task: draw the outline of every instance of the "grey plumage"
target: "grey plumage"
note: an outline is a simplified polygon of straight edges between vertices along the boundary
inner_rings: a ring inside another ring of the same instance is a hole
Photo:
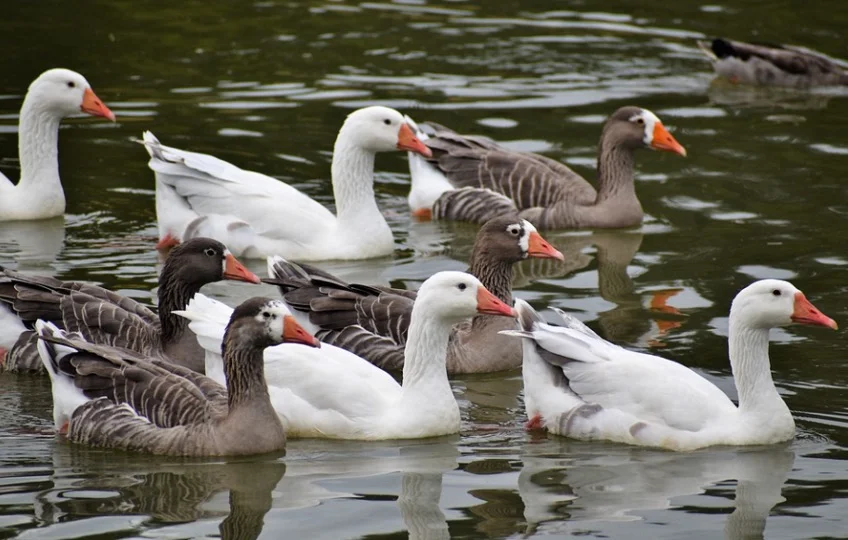
[[[708,57],[719,75],[733,82],[767,86],[777,86],[801,88],[835,85],[848,85],[848,71],[830,59],[814,52],[798,48],[780,45],[755,44],[718,38],[708,41],[697,41],[698,46]]]
[[[402,370],[404,361],[404,351],[416,292],[399,289],[346,283],[312,266],[295,264],[277,257],[269,271],[271,278],[263,281],[279,286],[286,301],[294,309],[308,314],[310,322],[322,328],[317,335],[322,341],[347,349],[385,370]],[[513,327],[512,319],[479,314],[471,320],[456,325],[448,343],[447,368],[449,373],[489,372],[518,367],[521,362],[521,347],[518,341],[498,335],[499,330]],[[484,286],[502,301],[512,305],[513,265],[529,255],[520,245],[520,239],[531,233],[520,219],[512,215],[497,218],[488,222],[481,228],[474,245],[469,272],[480,280]]]
[[[481,137],[465,136],[438,126],[420,125],[431,134],[426,142],[433,154],[427,161],[447,178],[456,189],[477,188],[477,192],[444,192],[433,206],[433,217],[483,223],[498,212],[515,212],[541,229],[584,228],[617,228],[635,226],[641,223],[643,212],[635,192],[633,150],[645,147],[645,122],[640,123],[633,119],[644,110],[630,106],[621,108],[611,115],[603,127],[599,148],[597,189],[566,165],[541,155],[507,149]],[[504,196],[505,201],[491,194],[486,195],[485,191]],[[483,200],[472,203],[475,194]]]
[[[80,335],[66,332],[49,323],[35,323],[40,337],[39,349],[42,360],[54,381],[54,393],[71,384],[88,399],[71,411],[65,410],[67,397],[58,397],[55,419],[65,431],[69,440],[87,445],[166,455],[197,456],[253,454],[282,450],[285,444],[285,434],[268,396],[264,373],[262,352],[266,347],[283,341],[283,335],[273,335],[257,314],[278,302],[265,298],[252,298],[234,311],[224,337],[224,364],[227,377],[227,389],[202,375],[163,360],[151,359],[131,350],[86,342]],[[57,385],[57,377],[66,381]]]
[[[0,275],[0,302],[5,303],[30,328],[37,319],[47,320],[68,331],[77,333],[89,342],[125,348],[162,359],[166,359],[200,372],[204,369],[204,353],[187,327],[187,321],[171,312],[184,308],[193,295],[205,284],[225,278],[223,270],[227,253],[224,245],[212,239],[198,238],[174,248],[167,259],[160,278],[159,297],[159,316],[137,301],[92,284],[70,281],[64,282],[51,277],[32,276],[4,269]],[[25,333],[8,352],[2,368],[7,371],[43,371],[43,365],[36,360],[35,335]]]

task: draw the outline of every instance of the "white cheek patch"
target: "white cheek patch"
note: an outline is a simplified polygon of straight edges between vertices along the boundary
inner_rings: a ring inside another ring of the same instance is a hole
[[[520,229],[520,234],[518,241],[519,246],[523,253],[527,253],[529,250],[529,236],[531,232],[535,230],[535,229],[530,223],[523,219],[520,223],[510,224],[507,228],[508,231],[512,230],[516,227]]]
[[[229,256],[231,252],[227,249],[225,249],[223,253],[222,266],[222,275],[226,274],[227,266],[227,256]]]
[[[653,141],[653,137],[655,125],[660,122],[659,118],[652,112],[646,109],[641,109],[641,112],[633,116],[629,120],[634,123],[640,117],[644,122],[644,130],[643,141],[646,146],[650,146]]]

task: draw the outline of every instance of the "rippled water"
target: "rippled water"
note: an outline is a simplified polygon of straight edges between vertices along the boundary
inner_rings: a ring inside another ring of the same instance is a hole
[[[618,106],[634,103],[658,113],[689,152],[689,158],[646,152],[638,154],[638,191],[648,217],[640,231],[548,234],[568,258],[564,265],[523,263],[516,292],[539,308],[550,305],[573,311],[608,338],[634,349],[660,353],[694,367],[734,395],[725,348],[727,309],[735,292],[756,277],[790,278],[823,311],[846,326],[848,206],[843,185],[848,142],[848,92],[835,90],[801,94],[716,85],[693,40],[706,34],[796,43],[834,55],[844,54],[845,9],[799,9],[787,0],[755,8],[687,1],[670,3],[588,2],[261,2],[248,5],[217,0],[174,3],[158,8],[124,0],[87,2],[14,2],[4,7],[0,91],[0,170],[16,179],[17,115],[26,86],[42,70],[59,65],[80,70],[120,119],[115,125],[88,118],[65,122],[59,155],[69,209],[65,219],[20,225],[0,223],[0,264],[96,282],[151,302],[158,267],[152,174],[144,150],[132,141],[149,128],[167,144],[208,153],[285,180],[330,205],[329,155],[336,132],[348,110],[381,103],[464,132],[483,133],[515,148],[543,152],[592,177],[601,121]],[[50,538],[209,537],[239,538],[494,537],[555,534],[621,538],[774,538],[843,537],[848,529],[848,404],[844,333],[793,327],[774,334],[771,352],[775,381],[798,421],[798,436],[790,444],[767,448],[717,449],[681,454],[531,436],[524,432],[519,372],[454,379],[464,418],[462,435],[433,441],[369,444],[293,440],[284,460],[177,461],[82,449],[53,436],[48,381],[4,375],[0,381],[0,537]],[[465,268],[475,230],[471,226],[412,222],[407,213],[408,178],[404,155],[379,157],[376,192],[398,240],[393,259],[325,265],[349,279],[414,286],[437,270]],[[208,292],[233,302],[257,291],[246,285],[214,284]]]

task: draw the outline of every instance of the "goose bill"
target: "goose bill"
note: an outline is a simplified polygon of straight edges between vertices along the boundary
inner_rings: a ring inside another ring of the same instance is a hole
[[[560,261],[564,260],[564,255],[550,244],[537,232],[534,231],[529,234],[528,243],[529,247],[528,252],[529,257],[542,258],[548,258],[560,260]]]
[[[418,137],[414,135],[413,131],[408,124],[402,124],[398,133],[397,149],[404,150],[417,153],[427,158],[432,157],[432,152]]]
[[[803,293],[797,292],[795,296],[794,310],[791,319],[794,322],[802,324],[825,326],[835,330],[839,328],[837,324],[832,318],[828,317],[815,308],[806,298]]]
[[[247,282],[257,284],[261,282],[260,278],[245,267],[231,254],[227,253],[225,257],[224,278],[227,279]]]
[[[96,95],[91,88],[86,88],[84,92],[83,99],[81,106],[81,111],[91,115],[104,117],[114,122],[116,119],[115,115]]]
[[[313,347],[320,347],[320,341],[304,329],[296,320],[292,315],[286,315],[283,319],[283,329],[282,336],[284,342],[298,343]]]
[[[514,308],[510,307],[495,296],[484,287],[480,286],[477,293],[477,311],[482,314],[497,315],[501,315],[513,317],[517,317],[517,313]]]
[[[651,147],[657,150],[668,151],[678,154],[685,157],[687,153],[685,149],[667,130],[661,122],[656,122],[654,126]]]

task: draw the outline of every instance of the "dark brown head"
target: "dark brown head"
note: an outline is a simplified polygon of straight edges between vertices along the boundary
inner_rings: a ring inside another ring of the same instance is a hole
[[[491,219],[483,225],[477,235],[474,246],[474,251],[477,256],[484,254],[490,259],[494,258],[509,263],[518,262],[529,257],[542,258],[550,258],[563,260],[563,255],[545,240],[529,222],[514,215],[509,215]]]
[[[254,297],[247,300],[235,308],[225,331],[224,342],[224,348],[235,346],[239,348],[263,348],[285,342],[292,343],[299,343],[315,347],[321,346],[319,341],[305,330],[295,319],[282,301],[263,297]]]
[[[633,106],[627,106],[619,109],[609,117],[603,128],[602,145],[612,145],[621,146],[633,150],[640,148],[647,148],[672,152],[686,156],[686,150],[667,130],[657,116],[649,110]]]
[[[227,249],[223,244],[210,238],[197,237],[177,246],[170,252],[163,269],[163,276],[171,276],[185,283],[204,284],[229,279],[254,283],[259,283],[260,279],[241,264]]]

